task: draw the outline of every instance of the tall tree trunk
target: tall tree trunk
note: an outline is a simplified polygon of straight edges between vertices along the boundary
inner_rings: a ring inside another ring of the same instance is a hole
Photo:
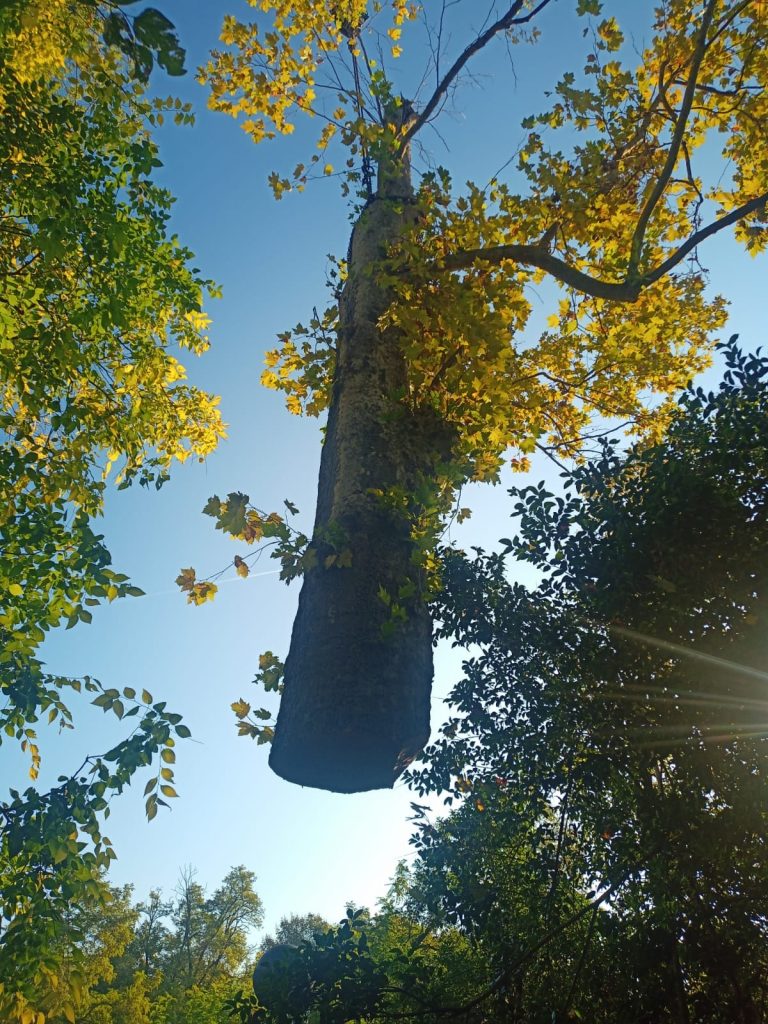
[[[378,323],[392,296],[371,271],[415,217],[408,154],[379,166],[377,189],[354,227],[349,251],[349,272],[340,303],[336,369],[320,470],[313,544],[318,553],[318,565],[305,573],[285,671],[285,682],[270,759],[271,768],[281,777],[296,783],[345,793],[389,787],[428,739],[432,673],[431,620],[420,593],[421,571],[413,558],[414,549],[406,514],[389,506],[371,491],[411,487],[419,470],[419,428],[402,401],[407,385],[407,370],[397,329],[380,330]],[[407,616],[390,636],[381,630],[391,615],[380,589],[396,597],[408,578],[416,583],[418,594],[407,603]],[[325,558],[343,548],[351,552],[350,567],[325,566]]]

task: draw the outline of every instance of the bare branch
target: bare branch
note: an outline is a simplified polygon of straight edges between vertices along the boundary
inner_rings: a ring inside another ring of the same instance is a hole
[[[645,233],[650,219],[668,184],[678,160],[695,94],[697,81],[700,69],[707,47],[707,37],[718,0],[709,0],[702,17],[702,21],[691,62],[691,66],[666,161],[658,178],[640,213],[631,244],[629,271],[628,276],[634,276],[639,265]]]
[[[498,34],[516,25],[525,24],[534,18],[552,0],[543,0],[531,11],[526,15],[518,16],[526,0],[516,0],[507,12],[478,36],[475,40],[466,47],[439,83],[420,115],[413,122],[403,137],[401,143],[401,150],[404,150],[410,141],[431,117],[444,98],[448,90],[468,61]]]

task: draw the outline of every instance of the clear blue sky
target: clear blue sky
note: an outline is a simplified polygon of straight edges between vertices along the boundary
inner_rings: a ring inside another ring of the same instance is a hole
[[[230,436],[206,463],[182,466],[159,494],[138,489],[111,494],[103,527],[116,569],[127,573],[148,595],[95,610],[93,624],[53,636],[44,651],[50,667],[61,673],[97,675],[106,685],[144,687],[186,717],[195,741],[180,744],[177,779],[181,799],[149,825],[143,817],[142,780],[114,804],[107,831],[120,854],[111,881],[134,883],[139,898],[152,886],[172,891],[181,865],[195,865],[200,882],[213,890],[231,865],[243,863],[257,874],[269,928],[287,913],[313,911],[337,920],[347,900],[370,905],[382,894],[398,859],[408,854],[408,790],[345,796],[300,789],[274,777],[267,767],[265,749],[235,735],[230,702],[259,696],[249,684],[263,649],[285,655],[299,588],[279,583],[266,556],[249,580],[223,585],[215,601],[201,608],[188,607],[172,582],[182,566],[194,565],[201,576],[224,567],[239,549],[199,513],[210,494],[244,489],[260,507],[281,509],[284,497],[299,505],[307,528],[311,525],[320,447],[317,421],[297,419],[284,411],[280,397],[259,387],[263,356],[278,331],[306,318],[325,301],[326,253],[345,254],[349,229],[347,210],[333,179],[317,182],[303,194],[274,203],[266,186],[267,173],[306,160],[311,144],[303,133],[256,148],[229,118],[205,110],[205,94],[189,74],[186,79],[157,81],[158,91],[172,91],[193,102],[199,119],[193,128],[161,131],[162,179],[177,197],[173,228],[197,255],[196,265],[223,285],[224,299],[212,305],[212,352],[191,366],[191,379],[221,396]],[[513,74],[501,41],[471,65],[476,79],[465,82],[435,133],[426,132],[415,163],[423,168],[425,158],[449,166],[456,181],[485,181],[509,158],[522,137],[520,118],[547,105],[543,92],[567,66],[581,40],[570,0],[559,0],[541,17],[542,39],[535,48],[519,47]],[[750,346],[761,342],[767,260],[752,260],[725,237],[701,249],[715,289],[731,299],[731,328]],[[81,708],[77,731],[64,737],[43,735],[44,785],[76,767],[86,753],[104,751],[122,734],[120,725],[93,709]],[[163,0],[158,4],[178,26],[191,68],[205,60],[226,11],[249,17],[243,0]],[[455,534],[464,544],[490,544],[509,531],[510,503],[503,488],[485,487],[467,495],[476,515]],[[459,674],[460,654],[438,651],[433,716],[441,717],[441,700]],[[465,0],[456,10],[453,52],[486,15],[488,4]],[[618,18],[653,6],[625,0],[610,6]],[[415,81],[419,60],[402,63],[406,78]],[[2,764],[19,767],[5,752]],[[541,314],[548,314],[544,289]]]

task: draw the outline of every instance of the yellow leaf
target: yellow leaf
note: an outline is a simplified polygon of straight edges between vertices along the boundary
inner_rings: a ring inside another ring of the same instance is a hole
[[[196,571],[192,568],[187,568],[181,570],[175,581],[183,592],[187,592],[192,590],[195,584],[196,578]]]
[[[242,698],[241,699],[231,704],[231,708],[238,719],[243,719],[251,712],[251,705]]]
[[[188,595],[188,603],[192,603],[196,605],[201,605],[213,599],[218,589],[216,585],[209,581],[204,581],[199,583],[195,583],[191,588]]]

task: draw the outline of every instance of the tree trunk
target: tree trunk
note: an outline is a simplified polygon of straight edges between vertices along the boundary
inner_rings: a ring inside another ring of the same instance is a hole
[[[340,300],[337,360],[320,472],[313,544],[319,564],[305,572],[285,670],[285,682],[270,759],[272,769],[288,781],[343,793],[389,787],[428,740],[432,671],[431,620],[421,594],[422,572],[415,559],[407,516],[370,492],[412,487],[419,470],[419,429],[403,401],[407,384],[407,370],[398,330],[377,326],[391,299],[391,294],[377,279],[375,265],[415,218],[408,154],[379,166],[377,189],[354,227],[349,251],[349,274]],[[381,595],[385,590],[395,600],[407,579],[416,583],[416,595],[406,602],[407,616],[388,636],[390,609]],[[351,552],[351,566],[324,565],[326,557],[344,550]]]

